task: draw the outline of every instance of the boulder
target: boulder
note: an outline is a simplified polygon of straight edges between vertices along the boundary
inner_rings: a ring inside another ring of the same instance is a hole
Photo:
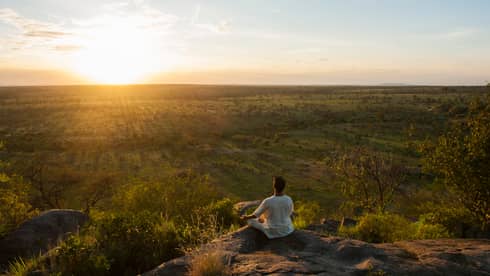
[[[260,200],[257,200],[253,201],[245,201],[234,204],[234,208],[238,213],[241,216],[246,214],[249,209],[255,208],[259,206],[261,202]]]
[[[307,230],[309,230],[324,234],[336,234],[341,224],[341,222],[336,220],[330,219],[323,219],[320,224],[312,224],[306,227]]]
[[[210,250],[221,250],[227,257],[232,275],[387,275],[490,275],[490,240],[481,239],[477,240],[451,239],[413,241],[379,244],[372,244],[360,241],[336,237],[323,237],[314,232],[303,230],[297,230],[287,237],[275,239],[268,239],[260,232],[252,228],[246,227],[234,232],[201,247],[197,254],[202,254]],[[185,275],[192,264],[192,256],[185,256],[165,263],[142,275]]]
[[[40,215],[29,220],[20,225],[17,229],[7,235],[4,239],[0,240],[0,265],[4,265],[17,257],[27,257],[41,253],[44,253],[53,247],[69,233],[73,233],[78,231],[80,226],[88,220],[88,216],[82,212],[74,210],[67,210],[55,209],[41,213]]]

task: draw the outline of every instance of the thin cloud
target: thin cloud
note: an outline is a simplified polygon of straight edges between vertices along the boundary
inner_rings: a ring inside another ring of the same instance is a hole
[[[52,49],[56,51],[65,52],[70,52],[77,51],[81,49],[82,49],[82,47],[78,45],[55,45]]]
[[[200,18],[201,14],[201,5],[197,4],[194,9],[194,13],[190,19],[190,26],[194,27],[198,29],[217,34],[224,34],[230,32],[231,28],[231,21],[229,20],[223,19],[216,23],[199,23]]]
[[[149,5],[144,3],[144,1],[134,1],[130,3],[122,2],[124,3],[113,3],[104,5],[102,9],[104,13],[95,17],[79,20],[75,19],[70,22],[78,28],[95,28],[102,27],[114,24],[113,22],[120,22],[122,17],[125,22],[136,28],[145,29],[150,29],[161,32],[167,32],[180,21],[180,17],[172,14],[166,13],[154,8]]]
[[[413,35],[410,37],[426,39],[441,40],[460,40],[465,39],[476,36],[480,33],[480,30],[473,28],[456,28],[456,29],[445,31],[447,32],[431,33],[419,34]]]
[[[206,30],[213,33],[222,34],[229,33],[231,29],[231,22],[227,20],[222,20],[216,24],[193,24],[198,28],[204,30]]]
[[[70,35],[69,32],[62,31],[60,26],[52,23],[43,22],[36,20],[24,17],[20,15],[13,10],[8,8],[3,8],[5,9],[0,9],[0,20],[7,24],[11,25],[21,31],[24,36],[29,37],[42,38],[49,39],[58,38]]]

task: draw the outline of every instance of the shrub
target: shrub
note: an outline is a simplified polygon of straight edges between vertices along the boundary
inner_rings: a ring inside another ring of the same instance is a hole
[[[368,242],[379,243],[396,241],[405,239],[407,236],[406,230],[409,226],[410,222],[401,216],[393,214],[385,214],[379,213],[377,214],[368,214],[361,217],[357,225],[351,228],[343,227],[339,230],[341,234]]]
[[[172,222],[167,221],[160,217],[154,214],[141,212],[143,213],[131,214],[125,213],[109,215],[99,221],[95,222],[95,238],[97,242],[97,249],[109,260],[110,266],[110,273],[113,275],[130,275],[143,272],[156,266],[162,262],[181,255],[179,249],[181,238],[178,230]]]
[[[8,163],[0,158],[0,238],[16,227],[25,220],[35,215],[38,212],[33,208],[29,202],[29,186],[23,181],[21,177],[14,175],[9,175],[4,171],[8,168]],[[0,141],[0,153],[4,148],[4,144]]]
[[[412,235],[411,239],[432,239],[447,238],[451,237],[448,230],[442,225],[440,224],[432,224],[427,222],[423,220],[419,220],[421,221],[416,222],[411,225],[410,229],[413,229]]]
[[[293,223],[296,229],[302,229],[313,223],[319,219],[320,211],[320,205],[316,202],[295,202],[295,212]]]
[[[239,223],[239,217],[233,208],[233,202],[229,198],[225,198],[211,203],[199,210],[204,216],[212,216],[216,217],[218,224],[223,227],[229,227],[235,224]]]
[[[467,209],[456,205],[450,206],[436,205],[432,204],[431,207],[432,211],[425,214],[420,218],[427,223],[432,224],[436,224],[441,225],[448,230],[451,235],[456,237],[463,238],[467,237],[465,231],[473,225],[478,225],[474,218]]]
[[[84,229],[82,235],[73,235],[60,244],[54,255],[54,259],[49,264],[49,269],[51,273],[63,275],[134,275],[151,269],[163,262],[181,255],[179,248],[181,239],[178,231],[174,225],[157,216],[146,213],[132,214],[119,213],[119,214],[104,215],[91,222],[90,226]]]
[[[94,240],[82,236],[74,235],[64,241],[57,250],[55,263],[51,264],[53,272],[58,272],[64,275],[106,275],[109,273],[110,265],[108,258],[97,250],[97,245]]]
[[[386,213],[379,213],[375,214],[367,214],[361,217],[357,225],[353,227],[342,227],[339,231],[339,235],[374,243],[395,242],[393,241],[416,239],[433,239],[450,237],[449,233],[445,227],[439,224],[432,224],[422,219],[422,220],[415,222],[411,222],[405,218],[399,215]]]
[[[14,177],[5,178],[5,182],[0,182],[0,238],[6,234],[26,220],[37,214],[37,210],[34,209],[29,202],[29,187],[18,177],[14,176]]]
[[[175,221],[190,221],[194,211],[200,206],[209,204],[216,199],[218,194],[214,186],[210,184],[207,176],[193,173],[189,171],[185,173],[168,177],[159,181],[152,181],[146,182],[142,181],[129,183],[124,187],[122,187],[114,197],[113,202],[115,209],[131,213],[148,212],[155,214],[160,214],[167,219],[171,219]]]

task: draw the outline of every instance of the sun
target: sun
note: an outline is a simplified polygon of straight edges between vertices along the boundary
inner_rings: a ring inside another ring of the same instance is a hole
[[[84,40],[83,47],[75,54],[74,70],[79,74],[92,82],[104,84],[121,84],[136,83],[141,81],[150,74],[158,70],[163,70],[165,66],[160,52],[157,58],[154,46],[154,39],[151,34],[144,30],[124,22],[124,20],[115,21],[117,22],[112,21],[110,26],[106,26],[95,30],[88,34]]]

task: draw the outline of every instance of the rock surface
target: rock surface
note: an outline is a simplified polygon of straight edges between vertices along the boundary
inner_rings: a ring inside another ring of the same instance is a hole
[[[201,253],[212,250],[219,250],[229,259],[232,275],[365,275],[371,273],[379,273],[373,275],[490,275],[490,240],[443,239],[437,240],[406,241],[393,243],[377,244],[371,244],[360,241],[334,237],[322,237],[314,232],[298,230],[286,237],[269,241],[263,234],[252,228],[245,227],[235,232],[230,234],[201,247]],[[191,256],[185,256],[165,263],[143,275],[185,275],[192,261]]]
[[[234,208],[238,213],[241,216],[246,214],[248,210],[259,206],[261,202],[260,200],[257,200],[253,201],[247,201],[239,202],[234,205]]]
[[[31,219],[21,224],[19,228],[8,234],[5,238],[0,241],[0,265],[5,265],[10,261],[17,257],[26,257],[45,252],[55,245],[69,233],[75,232],[88,220],[88,216],[82,212],[74,210],[66,210],[57,209],[44,212],[38,216]]]

